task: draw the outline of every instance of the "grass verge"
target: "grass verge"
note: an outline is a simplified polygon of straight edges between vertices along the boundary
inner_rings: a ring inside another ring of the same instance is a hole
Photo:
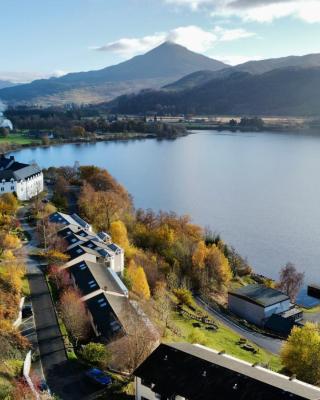
[[[217,321],[218,329],[215,331],[205,329],[206,325],[202,323],[199,323],[200,327],[194,327],[193,325],[196,321],[188,317],[180,315],[177,311],[172,311],[172,322],[179,332],[178,335],[168,330],[164,342],[172,342],[183,341],[192,342],[195,338],[199,338],[202,344],[218,351],[224,351],[228,354],[253,364],[254,363],[260,363],[275,371],[279,371],[283,368],[280,357],[269,352],[248,341],[246,343],[254,347],[258,352],[254,354],[244,349],[238,344],[241,336],[231,330]],[[197,306],[197,311],[206,313],[201,307]]]

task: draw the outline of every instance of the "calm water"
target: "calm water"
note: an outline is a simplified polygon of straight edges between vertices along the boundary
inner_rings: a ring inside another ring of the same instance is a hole
[[[226,241],[236,247],[241,254],[246,256],[255,269],[259,272],[276,278],[280,267],[288,261],[292,261],[302,270],[306,272],[307,281],[319,281],[320,237],[320,187],[319,183],[320,161],[320,136],[262,133],[220,133],[205,131],[172,141],[147,140],[124,142],[100,142],[96,144],[66,145],[47,148],[26,149],[16,153],[20,161],[36,160],[41,167],[71,165],[78,161],[82,164],[94,164],[108,169],[133,195],[136,207],[170,210],[190,214],[195,222],[208,226],[222,235]]]

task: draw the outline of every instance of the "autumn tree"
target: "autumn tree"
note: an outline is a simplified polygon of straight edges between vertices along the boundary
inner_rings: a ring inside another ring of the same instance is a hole
[[[93,224],[97,230],[105,230],[109,231],[112,222],[118,220],[131,206],[130,198],[113,191],[95,191],[91,184],[85,183],[82,188],[78,203],[81,211]]]
[[[142,267],[140,266],[136,266],[134,262],[132,261],[129,265],[127,270],[127,274],[131,282],[131,287],[133,292],[137,294],[140,297],[146,300],[150,299],[150,291],[147,279],[144,271]]]
[[[320,338],[319,325],[308,322],[302,327],[293,327],[290,335],[284,344],[281,351],[281,357],[283,364],[287,370],[296,375],[297,378],[311,384],[318,385],[320,384]]]
[[[61,266],[53,264],[51,265],[50,265],[48,269],[48,273],[49,279],[53,281],[56,287],[60,289],[65,289],[70,286],[72,282],[69,272],[65,269],[61,268]]]
[[[0,213],[5,214],[11,215],[15,215],[18,209],[19,203],[16,197],[11,193],[6,193],[0,196]]]
[[[59,305],[59,309],[60,313],[68,331],[74,339],[77,347],[78,342],[83,340],[87,338],[90,328],[90,324],[85,305],[81,298],[80,294],[76,289],[68,288],[62,295],[60,299]]]
[[[128,327],[127,335],[115,341],[108,345],[108,348],[112,357],[111,365],[123,371],[127,371],[131,373],[147,358],[157,344],[159,339],[159,333],[150,329],[145,323],[142,318],[138,316],[134,310],[126,308],[123,312],[124,318]]]
[[[155,307],[157,311],[159,316],[159,320],[164,324],[164,328],[163,337],[165,334],[166,330],[169,326],[169,325],[171,318],[172,308],[173,310],[172,302],[170,298],[166,289],[166,283],[163,281],[158,281],[157,283],[154,291]]]
[[[214,281],[220,288],[224,285],[228,285],[229,282],[232,278],[232,273],[227,259],[218,247],[214,244],[209,247],[205,262],[207,272],[208,282],[209,286]]]
[[[299,291],[302,286],[304,278],[304,273],[298,272],[294,264],[288,262],[285,267],[282,268],[280,272],[280,279],[278,284],[278,288],[289,296],[292,302],[294,303],[297,295]]]
[[[61,252],[65,252],[67,249],[67,243],[64,239],[60,237],[58,233],[61,226],[57,224],[50,222],[48,215],[38,220],[36,227],[36,231],[38,240],[41,246],[46,250],[55,250]]]
[[[199,269],[204,269],[205,265],[205,261],[207,253],[207,249],[206,245],[204,241],[199,241],[201,242],[198,242],[194,251],[192,255],[192,261],[194,268]]]
[[[190,307],[193,307],[194,303],[193,297],[191,292],[188,289],[184,288],[178,288],[173,291],[179,302],[179,303],[184,304]]]
[[[84,137],[86,133],[85,129],[82,126],[74,125],[71,130],[72,135],[76,137]]]
[[[4,233],[0,234],[0,251],[1,255],[5,250],[14,250],[18,249],[21,245],[21,242],[19,238],[15,235],[8,233],[2,232]]]
[[[113,221],[110,226],[110,234],[112,238],[112,241],[117,244],[125,250],[129,248],[130,246],[128,238],[127,228],[123,222],[119,220],[115,221]]]
[[[69,259],[70,258],[69,255],[63,253],[58,250],[53,249],[49,249],[39,253],[39,255],[45,258],[49,266],[53,264],[56,265],[62,265],[66,263]]]

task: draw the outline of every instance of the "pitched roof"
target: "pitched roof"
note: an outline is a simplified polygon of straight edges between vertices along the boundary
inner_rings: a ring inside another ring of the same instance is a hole
[[[74,278],[76,284],[80,291],[83,296],[85,296],[96,291],[100,289],[98,283],[94,277],[86,261],[82,261],[73,265],[69,268],[69,272],[71,273]]]
[[[111,339],[115,336],[124,334],[123,328],[112,308],[105,294],[103,293],[93,297],[86,301],[86,304],[88,308],[96,326],[101,336],[107,339]]]
[[[214,394],[215,400],[238,400],[242,399],[249,400],[300,400],[304,399],[313,400],[320,400],[320,388],[315,387],[273,372],[258,366],[254,366],[238,359],[215,351],[199,345],[194,345],[187,343],[176,343],[169,345],[161,344],[137,369],[134,374],[143,379],[144,384],[149,384],[154,392],[166,398],[179,395],[191,400],[212,400]]]
[[[0,159],[0,180],[4,180],[8,181],[11,179],[18,181],[26,179],[31,177],[37,174],[41,173],[41,169],[36,165],[26,164],[15,161],[15,159],[12,155],[8,158],[1,154]]]
[[[233,291],[229,291],[229,294],[243,299],[247,301],[251,302],[260,306],[267,307],[283,301],[289,300],[288,296],[278,290],[267,287],[263,285],[257,284],[250,285],[244,286]]]

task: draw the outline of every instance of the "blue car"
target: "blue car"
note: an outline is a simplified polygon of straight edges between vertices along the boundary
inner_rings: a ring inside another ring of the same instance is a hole
[[[105,387],[111,385],[112,381],[111,377],[100,370],[96,368],[92,368],[85,373],[87,377],[88,378],[93,382],[100,385]]]

